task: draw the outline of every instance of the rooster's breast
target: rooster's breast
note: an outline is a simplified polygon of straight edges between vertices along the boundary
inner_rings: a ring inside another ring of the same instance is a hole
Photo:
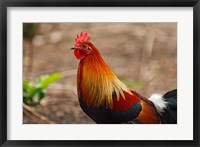
[[[97,108],[87,107],[86,103],[85,103],[80,99],[79,98],[79,102],[82,109],[85,113],[97,123],[100,124],[109,124],[113,123],[111,119],[110,120],[111,113],[111,109],[106,109],[106,107],[105,106],[101,106]]]

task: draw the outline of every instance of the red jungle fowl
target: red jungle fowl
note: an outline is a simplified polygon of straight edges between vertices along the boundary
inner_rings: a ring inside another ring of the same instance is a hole
[[[89,33],[86,32],[76,36],[74,46],[70,49],[74,50],[74,54],[76,58],[80,61],[77,74],[77,87],[79,102],[81,107],[85,113],[97,123],[102,124],[142,124],[177,124],[177,91],[176,89],[166,93],[163,96],[158,94],[154,94],[148,99],[142,96],[132,89],[131,89],[121,82],[108,66],[103,59],[100,54],[98,50],[90,41],[91,37]]]

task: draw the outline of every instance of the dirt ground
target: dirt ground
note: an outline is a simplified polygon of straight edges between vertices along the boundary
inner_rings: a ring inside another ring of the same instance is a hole
[[[40,117],[35,116],[30,112],[24,110],[23,124],[49,123],[41,120],[41,116],[51,122],[61,124],[76,124],[95,123],[87,116],[86,116],[79,106],[76,90],[76,74],[79,61],[75,57],[73,53],[69,48],[73,46],[75,36],[81,32],[88,31],[91,35],[91,41],[99,50],[103,58],[119,78],[126,78],[135,82],[141,82],[143,86],[136,87],[135,90],[145,97],[150,97],[152,93],[160,93],[162,94],[177,87],[177,23],[58,23],[45,23],[39,24],[36,34],[31,42],[24,40],[24,79],[26,79],[26,62],[25,58],[29,58],[26,55],[27,50],[31,47],[33,48],[33,63],[31,75],[31,79],[45,74],[60,73],[63,75],[61,80],[53,84],[48,88],[46,97],[41,102],[41,104],[30,108],[40,116]]]

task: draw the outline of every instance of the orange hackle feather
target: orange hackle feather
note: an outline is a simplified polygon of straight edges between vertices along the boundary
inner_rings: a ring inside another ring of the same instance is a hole
[[[81,97],[83,101],[88,105],[86,106],[98,107],[104,104],[106,104],[107,109],[108,108],[113,108],[113,98],[112,96],[114,91],[116,93],[116,97],[119,102],[120,97],[121,98],[126,99],[125,93],[126,91],[126,94],[132,95],[131,90],[124,84],[119,80],[107,65],[102,58],[99,52],[93,44],[89,42],[86,43],[92,47],[92,51],[87,57],[80,61],[80,62],[78,70],[77,82],[78,80],[79,89],[81,92]]]

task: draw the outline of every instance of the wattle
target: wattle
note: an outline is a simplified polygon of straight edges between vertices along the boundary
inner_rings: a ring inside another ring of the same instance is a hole
[[[76,58],[80,60],[84,58],[85,56],[86,55],[79,50],[80,49],[75,49],[74,52],[74,56],[75,54]]]

